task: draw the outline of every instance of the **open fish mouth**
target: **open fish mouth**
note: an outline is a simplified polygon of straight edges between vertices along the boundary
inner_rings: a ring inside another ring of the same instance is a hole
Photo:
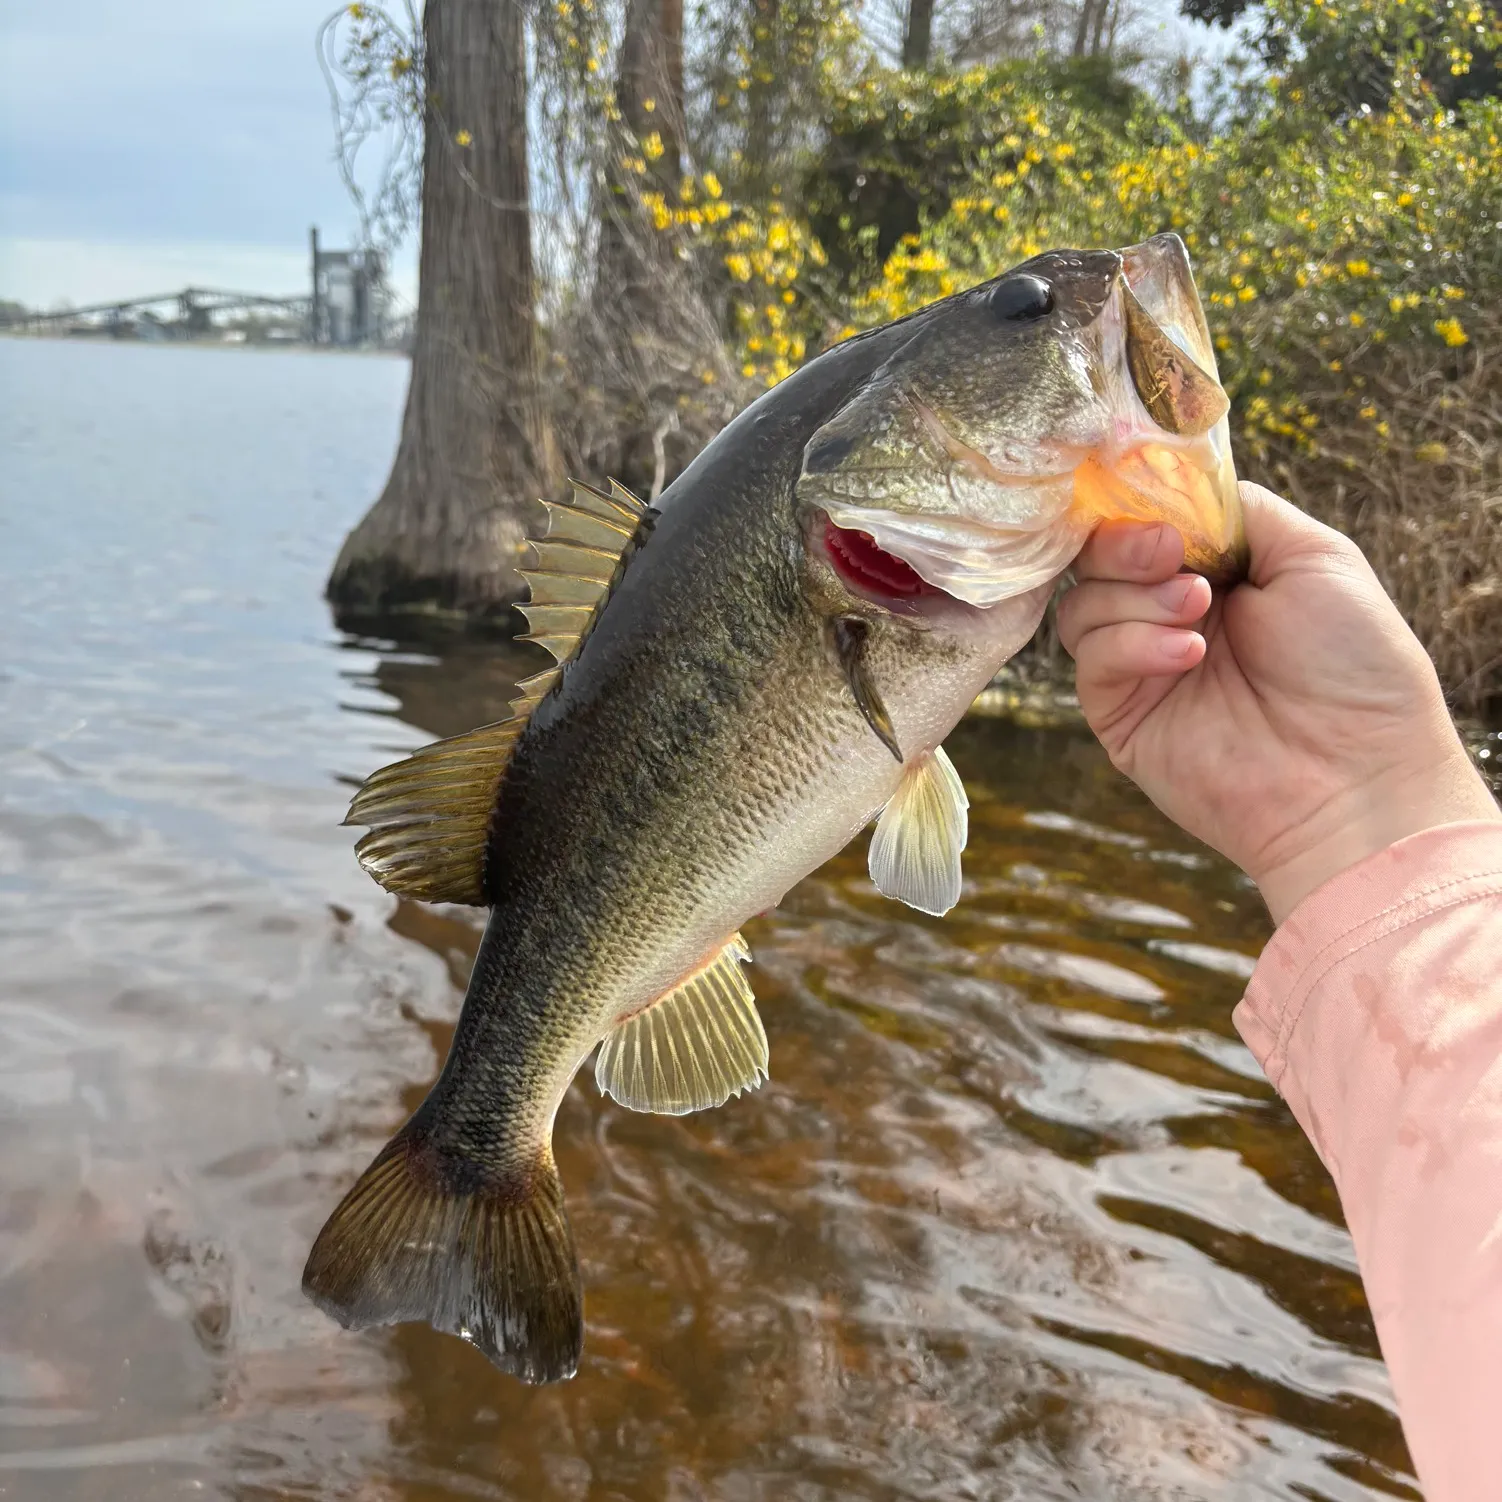
[[[1035,530],[998,528],[957,516],[896,513],[876,508],[828,503],[825,508],[828,523],[823,539],[826,552],[839,577],[858,592],[890,606],[894,600],[916,611],[938,594],[982,609],[1032,589],[1066,569],[1088,535],[1089,523],[1077,527],[1059,518]]]

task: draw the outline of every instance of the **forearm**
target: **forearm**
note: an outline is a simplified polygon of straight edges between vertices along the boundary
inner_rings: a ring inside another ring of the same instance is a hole
[[[1502,823],[1449,824],[1402,841],[1335,877],[1297,907],[1269,943],[1235,1018],[1238,1028],[1314,1143],[1337,1184],[1409,1442],[1429,1502],[1480,1502],[1502,1497],[1502,1127]]]

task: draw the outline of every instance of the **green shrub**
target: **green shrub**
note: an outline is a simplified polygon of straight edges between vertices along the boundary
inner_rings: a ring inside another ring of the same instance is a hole
[[[928,76],[873,71],[833,101],[828,149],[809,173],[807,204],[734,209],[724,227],[744,373],[772,382],[821,344],[912,310],[1052,246],[1128,245],[1167,228],[1182,234],[1191,252],[1229,396],[1240,472],[1277,487],[1360,542],[1430,650],[1457,707],[1472,710],[1502,699],[1502,181],[1502,103],[1490,97],[1442,107],[1427,77],[1437,55],[1470,66],[1457,38],[1495,46],[1491,11],[1437,9],[1373,0],[1339,10],[1325,4],[1276,6],[1298,39],[1286,74],[1271,76],[1230,124],[1199,132],[1106,71],[1015,65]],[[1342,109],[1332,89],[1314,90],[1344,46],[1367,45],[1381,24],[1393,83],[1384,109]]]

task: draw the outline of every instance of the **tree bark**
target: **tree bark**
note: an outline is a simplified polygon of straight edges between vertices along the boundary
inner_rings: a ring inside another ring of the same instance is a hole
[[[527,73],[524,7],[520,0],[428,0],[424,17],[426,103],[418,314],[409,388],[398,451],[381,498],[345,541],[326,590],[340,624],[412,612],[500,618],[524,591],[516,566],[540,496],[557,491],[562,479],[541,373],[535,317],[527,144]]]
[[[750,72],[747,106],[747,132],[740,177],[742,192],[751,202],[758,202],[768,194],[774,146],[774,111],[776,94],[786,83],[777,77],[778,35],[780,20],[780,0],[750,0],[751,25],[750,46]]]
[[[1104,0],[1082,0],[1071,52],[1073,57],[1084,57],[1086,53],[1097,4],[1104,4]]]
[[[910,0],[903,44],[902,67],[908,70],[922,70],[928,67],[931,52],[934,0]]]
[[[651,500],[689,456],[668,435],[677,429],[686,362],[703,367],[706,339],[718,339],[693,272],[677,257],[682,235],[656,227],[641,195],[660,193],[668,206],[679,204],[685,133],[682,0],[627,0],[614,89],[621,128],[608,137],[601,179],[598,240],[588,328],[583,334],[584,364],[593,374],[590,431],[581,456],[590,471],[612,475]],[[644,174],[626,164],[644,160]]]
[[[1098,0],[1098,7],[1094,22],[1094,27],[1090,51],[1091,56],[1100,56],[1104,48],[1106,27],[1107,20],[1114,8],[1112,0]]]
[[[662,156],[648,164],[648,173],[666,190],[676,192],[682,168],[682,143],[684,122],[683,39],[683,0],[629,0],[618,66],[617,101],[626,127],[638,140],[657,130],[665,147]]]
[[[596,315],[617,322],[623,309],[639,316],[649,301],[669,243],[644,220],[639,196],[642,191],[657,191],[675,205],[682,173],[684,124],[683,0],[628,0],[615,91],[622,129],[618,148],[613,141],[603,172],[604,189],[595,277]],[[646,172],[641,178],[624,166],[621,157],[635,155],[655,132],[663,149],[655,159],[646,159]]]

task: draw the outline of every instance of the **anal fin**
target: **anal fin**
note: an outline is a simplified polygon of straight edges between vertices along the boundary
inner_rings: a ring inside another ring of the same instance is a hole
[[[715,958],[665,997],[615,1027],[601,1045],[595,1072],[600,1091],[631,1109],[675,1116],[719,1106],[732,1096],[757,1087],[768,1075],[768,1040],[740,965],[751,957],[742,937],[735,933]]]
[[[881,812],[869,849],[868,870],[881,893],[937,917],[947,913],[959,900],[962,880],[961,855],[968,837],[968,799],[961,780],[942,747],[909,763],[898,789]]]

